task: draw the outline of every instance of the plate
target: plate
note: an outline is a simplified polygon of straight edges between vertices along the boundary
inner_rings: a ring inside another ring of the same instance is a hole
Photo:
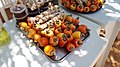
[[[46,55],[47,58],[52,62],[56,63],[56,62],[61,62],[67,58],[67,56],[69,56],[74,51],[70,52],[66,50],[65,47],[62,47],[62,48],[58,46],[55,46],[55,49],[56,49],[56,54],[54,56],[48,56],[44,53],[44,48],[43,47],[40,47],[39,43],[32,42],[36,47],[38,50],[40,50],[43,54]],[[83,46],[86,39],[90,36],[90,32],[88,30],[86,34],[84,34],[82,33],[82,35],[81,35],[81,40],[83,41]],[[26,36],[26,33],[20,29],[19,25],[16,26]],[[77,48],[73,49],[76,50]],[[30,40],[29,38],[28,38]],[[79,47],[78,47],[79,48]]]
[[[62,3],[61,1],[60,5],[62,5],[62,7],[71,11],[84,14],[88,14],[96,12],[100,10],[106,1],[107,0],[103,0],[103,3],[102,1],[103,4],[102,3],[100,7],[99,5],[99,9],[97,5],[95,5],[97,10],[95,11],[91,11],[91,10],[88,12],[83,12],[85,11],[79,12],[76,10],[77,8],[77,6],[76,7],[76,9],[74,10],[69,9],[71,8],[66,8]],[[76,3],[76,5],[77,5],[79,4]],[[90,9],[91,4],[89,7]],[[99,2],[98,4],[100,4]],[[94,5],[93,3],[92,5]]]

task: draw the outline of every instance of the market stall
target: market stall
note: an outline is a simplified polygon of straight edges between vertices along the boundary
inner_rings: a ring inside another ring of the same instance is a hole
[[[81,3],[83,3],[84,7],[88,7],[84,9],[85,11],[79,13],[79,12],[73,10],[68,9],[68,4],[66,9],[66,6],[65,8],[66,2],[65,5],[62,5],[60,0],[59,5],[60,6],[55,6],[51,3],[46,5],[45,3],[49,1],[50,0],[46,0],[46,2],[40,1],[33,3],[33,1],[31,5],[27,0],[25,5],[28,7],[24,8],[22,7],[24,6],[16,6],[14,5],[11,9],[14,15],[15,19],[12,20],[7,23],[4,24],[5,29],[7,30],[11,37],[11,42],[7,45],[0,47],[0,65],[1,67],[5,66],[12,67],[36,67],[34,66],[41,67],[89,67],[93,67],[96,63],[96,67],[101,66],[101,64],[105,64],[103,58],[106,58],[116,36],[120,28],[119,24],[117,20],[119,16],[115,18],[109,19],[112,17],[107,17],[104,13],[107,7],[108,2],[108,0],[102,8],[102,6],[104,2],[104,0],[102,4],[101,2],[96,4],[97,5],[101,8],[97,8],[95,12],[94,9],[95,11],[94,7],[96,2],[90,4],[89,6],[85,1]],[[101,30],[102,28],[103,32],[103,36],[100,36]],[[90,12],[84,13],[89,9],[87,8],[91,8]],[[74,0],[70,0],[74,2],[69,2],[75,5]],[[70,40],[69,36],[73,37],[74,38]],[[54,32],[57,28],[58,32]],[[39,6],[34,5],[39,3]],[[79,42],[76,44],[75,40]],[[33,7],[30,10],[29,8]],[[70,32],[72,29],[72,33]],[[53,43],[51,40],[53,39]],[[59,40],[55,39],[58,38]],[[48,6],[47,7],[47,8],[44,7]],[[78,3],[77,4],[79,7]],[[105,18],[107,19],[102,19]]]

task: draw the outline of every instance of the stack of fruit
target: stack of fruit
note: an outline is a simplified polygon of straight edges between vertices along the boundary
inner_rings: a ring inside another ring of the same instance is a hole
[[[27,37],[34,40],[34,42],[39,44],[39,47],[44,48],[43,50],[46,55],[50,56],[54,56],[56,52],[56,50],[55,46],[59,46],[60,48],[64,48],[68,51],[70,52],[77,47],[81,46],[82,44],[81,36],[82,37],[83,37],[82,34],[86,35],[88,31],[86,30],[88,30],[87,26],[82,24],[80,26],[79,24],[80,22],[79,17],[75,18],[72,17],[72,15],[67,15],[62,12],[59,12],[59,8],[58,10],[56,7],[52,7],[54,8],[47,10],[49,11],[45,11],[39,15],[38,15],[35,17],[28,17],[28,18],[27,22],[20,22],[19,25],[21,30],[25,32]],[[79,28],[76,28],[77,27]]]
[[[94,12],[100,9],[104,3],[106,1],[104,0],[61,0],[62,5],[67,8],[71,10],[76,11],[82,13],[87,13]]]

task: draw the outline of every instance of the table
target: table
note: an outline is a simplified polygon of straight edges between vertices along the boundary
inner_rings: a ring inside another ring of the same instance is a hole
[[[120,6],[119,8],[120,4],[120,0],[106,0],[106,2],[102,9],[99,11],[95,13],[86,15],[85,14],[81,14],[81,16],[88,18],[88,19],[93,21],[97,23],[103,27],[103,29],[104,27],[107,33],[106,34],[106,38],[109,40],[108,43],[106,50],[103,52],[103,54],[98,61],[98,64],[97,62],[96,67],[104,67],[104,62],[105,64],[106,58],[107,58],[110,51],[110,49],[111,49],[115,39],[118,34],[118,33],[120,30]]]
[[[13,20],[4,24],[4,26],[9,33],[11,37],[11,43],[8,44],[8,45],[0,47],[0,67],[8,67],[6,66],[11,67],[93,67],[101,55],[102,53],[105,49],[107,45],[108,41],[108,40],[104,38],[104,39],[99,37],[99,35],[100,25],[99,25],[88,20],[84,18],[80,17],[81,24],[85,24],[91,29],[89,38],[84,42],[83,46],[72,52],[71,55],[68,56],[63,62],[59,63],[53,63],[49,61],[43,53],[38,50],[37,51],[35,46],[30,46],[32,45],[28,39],[24,36],[23,35],[15,26],[15,21]],[[79,16],[80,15],[71,14],[75,17]],[[70,13],[65,11],[65,13],[70,14],[72,13]]]
[[[66,10],[72,13],[74,13],[83,17],[91,21],[96,23],[101,26],[101,28],[105,29],[106,32],[105,37],[107,40],[108,38],[108,44],[106,49],[101,56],[96,65],[96,67],[104,67],[104,62],[105,64],[106,59],[108,56],[110,49],[111,49],[115,39],[117,35],[120,30],[120,0],[106,0],[106,2],[102,8],[103,9],[101,9],[98,11],[94,13],[86,14],[84,14],[76,13],[67,9],[65,9],[62,5],[61,7]]]

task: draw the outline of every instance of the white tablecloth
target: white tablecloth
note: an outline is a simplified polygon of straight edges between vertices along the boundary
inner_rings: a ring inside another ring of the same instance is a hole
[[[38,50],[36,50],[35,46],[31,46],[31,42],[30,44],[29,41],[26,37],[22,36],[22,34],[15,26],[15,21],[8,22],[4,24],[4,26],[9,33],[11,37],[11,43],[8,44],[8,45],[0,47],[0,67],[92,67],[96,62],[105,48],[106,48],[107,41],[106,39],[102,39],[98,36],[98,32],[100,28],[100,26],[92,22],[81,17],[80,18],[80,22],[81,20],[80,24],[85,24],[91,29],[90,34],[90,35],[86,41],[84,42],[83,46],[72,52],[71,55],[68,56],[63,62],[59,63],[53,63],[46,58],[46,56]],[[74,17],[76,17],[79,15],[75,15],[73,14]],[[69,14],[71,13],[67,12],[65,13]]]

